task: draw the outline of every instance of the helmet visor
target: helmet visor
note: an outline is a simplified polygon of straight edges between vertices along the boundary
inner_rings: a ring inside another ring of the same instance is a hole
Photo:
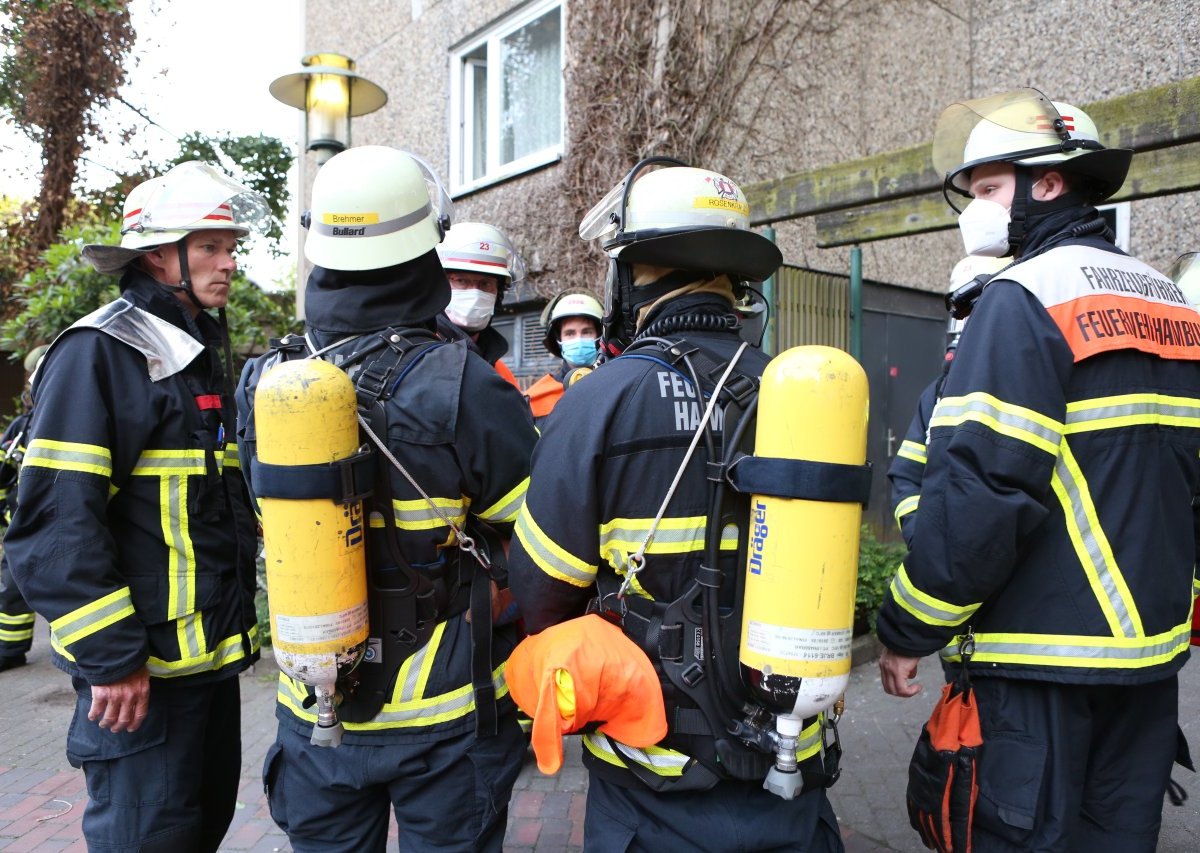
[[[944,110],[937,124],[932,149],[932,159],[935,170],[946,176],[953,176],[978,163],[1000,161],[1010,162],[1043,150],[1058,150],[1056,140],[1067,141],[1068,132],[1058,111],[1050,99],[1035,89],[1027,88],[988,97],[953,104]]]
[[[439,177],[430,164],[419,156],[409,151],[402,151],[417,164],[423,175],[431,205],[433,216],[443,230],[448,229],[453,219],[453,204]]]
[[[1200,305],[1200,253],[1193,252],[1181,255],[1174,263],[1169,272],[1170,278],[1179,286],[1187,300],[1194,305]]]
[[[139,211],[132,211],[127,218],[125,231],[157,231],[190,230],[197,227],[227,228],[265,234],[273,219],[265,198],[207,163],[191,161],[176,166],[163,176],[161,183]]]
[[[616,185],[585,215],[580,224],[578,233],[581,239],[588,241],[613,236],[620,228],[620,207],[624,194],[627,178],[624,178]]]

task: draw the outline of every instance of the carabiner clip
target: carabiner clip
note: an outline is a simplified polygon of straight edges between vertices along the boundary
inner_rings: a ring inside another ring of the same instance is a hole
[[[626,595],[636,576],[644,567],[645,563],[645,558],[643,553],[640,552],[629,555],[628,560],[629,567],[616,594],[618,601],[622,600]]]

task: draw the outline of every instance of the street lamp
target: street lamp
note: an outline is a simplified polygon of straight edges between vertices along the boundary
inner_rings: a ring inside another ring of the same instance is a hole
[[[270,93],[278,101],[305,112],[306,118],[305,142],[307,150],[315,152],[316,164],[320,165],[350,145],[350,118],[374,112],[387,104],[387,94],[381,87],[355,73],[355,62],[348,57],[335,53],[314,53],[301,58],[303,70],[277,78],[269,86]]]

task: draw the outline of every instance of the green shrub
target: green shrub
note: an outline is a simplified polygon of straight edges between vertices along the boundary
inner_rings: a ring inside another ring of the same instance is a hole
[[[863,525],[861,529],[858,579],[855,614],[856,633],[875,630],[877,612],[883,601],[888,587],[906,552],[905,545],[898,543],[886,543],[878,541],[869,526]]]

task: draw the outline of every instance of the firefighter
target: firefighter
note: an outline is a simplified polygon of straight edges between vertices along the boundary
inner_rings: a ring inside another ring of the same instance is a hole
[[[1105,147],[1086,112],[1029,88],[950,106],[940,118],[934,141],[934,166],[945,174],[946,196],[970,198],[958,221],[967,252],[1013,260],[981,290],[931,420],[919,522],[878,618],[882,687],[893,696],[914,696],[922,687],[912,683],[920,658],[938,651],[950,675],[965,667],[974,685],[983,739],[973,820],[974,849],[1154,850],[1163,800],[1177,748],[1177,672],[1187,659],[1196,550],[1194,500],[1200,487],[1200,317],[1171,280],[1119,250],[1095,204],[1117,193],[1129,169],[1131,151]],[[941,805],[918,804],[918,809],[936,813]]]
[[[946,350],[939,376],[926,387],[918,398],[916,411],[899,450],[888,471],[894,516],[906,544],[910,545],[926,458],[926,445],[930,418],[952,363],[965,322],[965,318],[957,318],[952,313],[948,321]],[[1006,259],[1002,259],[968,255],[959,261],[952,270],[947,298],[948,304],[967,288],[980,286],[1010,262]]]
[[[553,409],[564,392],[564,383],[569,381],[568,375],[582,368],[590,368],[597,359],[603,309],[598,300],[587,291],[565,291],[556,296],[544,309],[541,320],[547,331],[543,344],[547,351],[563,361],[557,370],[542,377],[526,391],[535,420],[540,425]]]
[[[238,464],[228,354],[230,350],[224,318],[239,240],[269,217],[265,200],[206,163],[186,162],[133,188],[126,200],[120,245],[85,245],[83,255],[100,273],[120,275],[120,297],[78,321],[53,341],[31,383],[34,408],[19,484],[19,506],[4,541],[12,572],[30,605],[49,622],[54,663],[69,674],[78,698],[67,740],[67,759],[85,772],[89,799],[81,824],[90,849],[161,849],[216,850],[234,813],[241,768],[239,674],[259,658],[254,602],[256,529]]]
[[[437,333],[447,340],[460,341],[491,364],[502,377],[516,387],[520,387],[516,377],[502,359],[509,349],[509,343],[505,336],[490,326],[494,315],[509,290],[524,280],[526,267],[523,260],[506,234],[498,228],[485,223],[465,222],[457,225],[436,248],[451,289],[450,303],[437,319]]]
[[[338,687],[342,701],[336,712],[346,731],[336,749],[309,742],[317,716],[305,684],[280,675],[277,740],[267,753],[263,770],[271,812],[296,851],[384,851],[393,808],[405,850],[500,850],[506,826],[507,806],[526,746],[504,680],[504,664],[516,641],[513,625],[493,629],[492,614],[502,610],[499,542],[491,550],[495,573],[490,579],[460,536],[485,541],[478,521],[509,531],[524,497],[536,431],[522,396],[473,351],[436,337],[436,319],[451,302],[451,290],[435,249],[450,226],[450,203],[436,178],[405,152],[383,146],[361,146],[339,153],[321,168],[312,187],[311,224],[303,251],[314,267],[306,286],[306,334],[284,338],[272,352],[248,364],[239,386],[239,407],[253,494],[264,494],[254,416],[255,391],[264,372],[281,359],[321,357],[342,368],[355,384],[376,471],[364,511],[370,520],[366,553],[370,623],[369,656]],[[337,227],[356,216],[375,227]]]
[[[0,522],[6,527],[10,524],[16,505],[16,489],[19,469],[28,443],[28,426],[31,415],[32,400],[29,395],[28,385],[39,362],[48,347],[41,345],[28,352],[23,364],[26,376],[26,387],[21,395],[22,411],[9,423],[0,439]],[[35,616],[12,580],[7,558],[0,554],[0,672],[25,665],[27,654],[32,646]]]
[[[771,242],[749,230],[748,206],[740,189],[726,176],[665,158],[642,161],[584,220],[579,233],[585,239],[601,238],[610,260],[604,321],[605,350],[625,353],[606,362],[557,404],[535,452],[527,501],[518,520],[511,561],[512,585],[531,634],[582,614],[590,605],[618,623],[651,656],[658,648],[638,632],[632,614],[649,614],[694,587],[698,573],[734,578],[742,568],[722,517],[709,518],[708,451],[722,443],[722,424],[737,409],[734,403],[705,425],[706,401],[725,369],[734,376],[718,398],[747,402],[769,357],[740,343],[735,301],[747,281],[762,281],[780,265],[781,254]],[[589,779],[585,850],[842,850],[836,822],[825,793],[818,719],[805,719],[796,753],[807,784],[795,799],[781,799],[762,788],[772,757],[750,749],[699,708],[705,698],[656,684],[667,700],[668,736],[657,745],[639,750],[598,732],[582,736]],[[733,604],[730,583],[719,586],[723,612]],[[704,570],[707,537],[720,564]],[[688,443],[702,434],[704,449],[687,457]],[[749,518],[747,499],[738,515]],[[631,559],[641,542],[644,557]],[[664,501],[678,471],[678,485]]]

